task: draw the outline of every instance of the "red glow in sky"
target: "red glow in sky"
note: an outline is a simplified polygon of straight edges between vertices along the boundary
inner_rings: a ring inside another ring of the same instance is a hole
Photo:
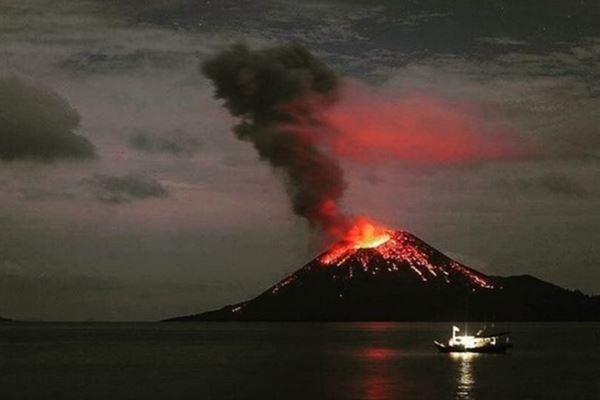
[[[333,106],[320,108],[320,120],[328,129],[316,131],[310,128],[308,135],[320,135],[319,141],[338,157],[366,163],[377,163],[393,161],[418,166],[470,164],[485,161],[512,159],[526,155],[529,151],[525,145],[518,140],[513,130],[501,117],[501,110],[488,105],[477,104],[466,100],[449,99],[434,93],[410,92],[391,95],[383,94],[356,82],[348,81],[342,90],[338,101]]]
[[[503,119],[501,109],[490,104],[483,104],[463,99],[451,99],[432,92],[412,91],[387,93],[347,79],[334,101],[326,103],[319,96],[307,97],[285,105],[286,112],[294,116],[294,121],[286,127],[291,134],[297,135],[325,150],[335,158],[368,165],[396,163],[410,167],[423,167],[430,168],[468,165],[491,161],[511,160],[531,154],[531,147],[517,137],[513,128]],[[326,220],[325,233],[339,241],[333,254],[344,253],[347,249],[375,247],[385,242],[385,231],[389,229],[362,219],[355,219],[340,212],[338,201],[331,196],[318,208],[319,220]]]

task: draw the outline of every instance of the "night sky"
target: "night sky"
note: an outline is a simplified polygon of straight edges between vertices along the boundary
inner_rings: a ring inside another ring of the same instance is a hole
[[[193,1],[99,1],[3,0],[0,5],[0,311],[0,315],[26,319],[61,320],[147,320],[198,312],[252,297],[314,257],[323,247],[317,235],[292,212],[280,174],[260,159],[250,143],[237,140],[231,131],[238,121],[228,113],[199,67],[216,53],[241,40],[256,50],[297,41],[342,77],[392,99],[415,92],[485,111],[485,119],[506,127],[517,145],[533,144],[530,153],[513,158],[483,159],[467,164],[387,162],[365,163],[341,159],[348,187],[340,205],[345,212],[367,214],[391,227],[406,229],[456,259],[490,276],[531,274],[564,287],[600,294],[600,4],[596,1],[302,1]]]

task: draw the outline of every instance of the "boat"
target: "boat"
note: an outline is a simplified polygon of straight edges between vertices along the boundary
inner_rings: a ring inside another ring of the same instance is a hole
[[[461,330],[457,326],[453,326],[452,331],[452,336],[446,344],[434,340],[434,344],[441,353],[452,353],[456,352],[465,353],[505,353],[508,348],[512,347],[509,336],[510,332],[506,331],[494,333],[489,333],[484,329],[479,331],[476,335],[472,336],[467,334],[463,335],[456,335]]]

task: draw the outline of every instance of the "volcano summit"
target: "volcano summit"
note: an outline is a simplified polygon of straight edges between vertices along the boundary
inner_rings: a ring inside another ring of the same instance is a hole
[[[174,318],[170,321],[306,321],[465,320],[600,320],[600,298],[587,296],[577,291],[569,291],[527,275],[503,278],[487,276],[450,258],[408,232],[391,230],[368,223],[362,223],[349,231],[345,238],[295,272],[253,299],[200,314]]]

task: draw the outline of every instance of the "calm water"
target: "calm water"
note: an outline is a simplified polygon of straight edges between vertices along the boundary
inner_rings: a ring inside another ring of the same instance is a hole
[[[448,337],[451,324],[401,323],[286,324],[246,324],[228,323],[190,324],[135,324],[34,323],[28,324],[0,324],[0,399],[286,399],[484,399],[600,399],[600,324],[512,324],[514,348],[506,355],[451,356],[437,353],[431,344],[431,339]]]

